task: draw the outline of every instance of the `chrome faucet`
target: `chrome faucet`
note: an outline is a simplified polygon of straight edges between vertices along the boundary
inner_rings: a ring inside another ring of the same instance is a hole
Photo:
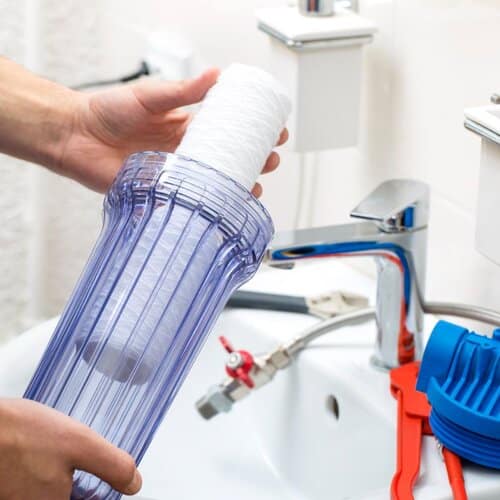
[[[423,346],[422,337],[424,311],[422,295],[425,284],[427,231],[429,212],[429,187],[424,183],[412,180],[398,179],[382,183],[352,210],[351,216],[366,221],[348,224],[296,230],[278,233],[268,249],[266,259],[269,264],[280,266],[299,259],[340,255],[370,255],[374,257],[377,265],[377,290],[376,307],[377,337],[373,361],[376,365],[386,368],[391,368],[410,361],[421,358]]]

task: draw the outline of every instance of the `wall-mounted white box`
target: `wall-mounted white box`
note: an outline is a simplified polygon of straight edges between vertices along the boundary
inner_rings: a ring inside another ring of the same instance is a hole
[[[348,10],[341,10],[331,17],[303,17],[295,7],[280,7],[257,10],[258,27],[270,36],[270,57],[267,69],[288,88],[293,101],[293,110],[289,125],[291,133],[290,147],[295,151],[305,152],[356,146],[358,141],[363,46],[371,41],[376,28],[374,23]]]
[[[481,139],[480,174],[476,220],[476,246],[477,250],[494,262],[500,265],[500,233],[498,221],[500,213],[500,105],[494,105],[477,108],[465,109],[465,124],[466,128],[479,135]]]

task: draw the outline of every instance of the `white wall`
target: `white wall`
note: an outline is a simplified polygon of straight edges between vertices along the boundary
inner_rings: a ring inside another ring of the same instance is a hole
[[[479,141],[462,127],[463,107],[486,103],[491,93],[500,89],[500,66],[496,63],[500,29],[500,4],[495,0],[361,0],[361,13],[377,21],[380,31],[374,43],[366,50],[363,88],[361,145],[359,149],[321,153],[314,176],[310,170],[306,181],[314,184],[314,196],[306,204],[315,225],[345,221],[349,210],[365,194],[385,178],[414,176],[432,184],[432,221],[429,251],[428,297],[472,302],[495,308],[500,297],[500,270],[473,249],[474,213],[478,173]],[[254,8],[266,5],[281,5],[285,0],[194,0],[186,3],[169,0],[98,0],[57,2],[53,0],[0,1],[0,52],[51,78],[70,84],[134,69],[144,49],[145,34],[156,29],[176,30],[191,41],[202,64],[224,66],[234,61],[264,65],[267,53],[267,38],[255,29]],[[4,183],[0,204],[0,319],[2,323],[0,339],[21,331],[25,327],[60,311],[86,259],[100,226],[100,197],[50,173],[1,156],[0,169]],[[264,201],[270,209],[279,228],[293,226],[299,180],[298,157],[285,152],[282,169],[266,178]]]

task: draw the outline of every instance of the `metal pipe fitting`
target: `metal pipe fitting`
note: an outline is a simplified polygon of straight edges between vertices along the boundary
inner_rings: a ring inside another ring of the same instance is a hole
[[[306,330],[286,344],[280,346],[270,353],[259,356],[254,356],[254,364],[249,374],[253,382],[253,388],[250,388],[239,379],[227,378],[220,384],[210,387],[206,394],[196,402],[196,407],[201,416],[208,420],[220,413],[230,411],[234,403],[242,399],[252,392],[270,382],[278,371],[286,368],[291,365],[296,355],[310,343],[317,338],[345,326],[359,324],[375,318],[375,311],[371,308],[365,308],[319,322]]]

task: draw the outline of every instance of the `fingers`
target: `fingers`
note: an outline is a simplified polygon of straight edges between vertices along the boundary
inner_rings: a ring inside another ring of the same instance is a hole
[[[206,93],[216,82],[219,74],[219,70],[214,68],[207,70],[197,77],[190,80],[165,82],[150,80],[145,80],[134,85],[132,89],[136,97],[143,106],[150,112],[154,114],[163,113],[172,109],[196,103],[202,100]]]
[[[252,190],[252,194],[257,198],[258,198],[262,195],[263,191],[262,185],[260,183],[256,183],[253,188]]]
[[[289,137],[289,133],[287,129],[285,129],[287,128],[283,129],[278,140],[277,145],[278,146],[282,145],[283,144],[287,141]]]
[[[274,152],[272,152],[269,156],[262,170],[262,173],[268,173],[273,171],[279,166],[280,162],[280,157],[278,153]]]
[[[273,151],[267,159],[262,171],[263,174],[269,173],[277,169],[280,163],[280,158],[279,154]],[[288,140],[289,135],[288,131],[285,127],[281,133],[277,143],[277,147],[283,144]],[[257,198],[261,196],[263,191],[262,185],[257,182],[252,190],[252,194]]]
[[[100,478],[109,484],[115,489],[122,493],[130,495],[137,493],[140,489],[142,485],[142,479],[134,461],[132,457],[122,450],[116,447],[92,430],[84,425],[78,425],[77,436],[77,443],[75,443],[72,466],[77,469],[83,470],[92,474]]]
[[[271,172],[275,170],[279,166],[280,162],[280,157],[278,153],[272,152],[269,156],[262,170],[263,174]],[[281,133],[277,143],[277,147],[283,144],[288,140],[289,135],[288,131],[285,127]]]

